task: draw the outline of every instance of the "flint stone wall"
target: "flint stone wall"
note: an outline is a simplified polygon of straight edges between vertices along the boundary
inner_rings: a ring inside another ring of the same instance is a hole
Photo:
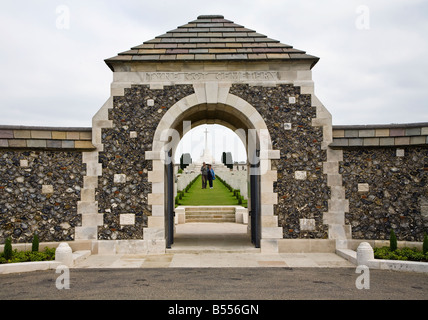
[[[312,126],[312,121],[316,116],[316,108],[312,107],[310,94],[300,94],[300,87],[289,85],[278,85],[274,87],[267,87],[243,85],[233,85],[229,92],[242,98],[256,108],[265,121],[272,139],[272,149],[280,151],[281,160],[272,160],[272,170],[277,170],[277,180],[274,184],[274,192],[278,194],[278,204],[274,205],[274,214],[278,216],[279,226],[283,228],[283,238],[328,238],[328,226],[323,223],[323,213],[328,211],[327,205],[330,198],[330,191],[327,185],[327,178],[322,169],[323,163],[326,159],[326,151],[321,149],[323,138],[322,128]],[[307,228],[307,219],[314,222]]]
[[[96,198],[98,204],[99,212],[104,214],[104,225],[98,227],[98,240],[105,240],[143,239],[143,228],[147,226],[148,216],[151,216],[151,207],[148,203],[147,195],[151,192],[151,184],[148,180],[148,172],[152,170],[152,161],[144,158],[145,151],[150,151],[152,147],[153,136],[162,117],[174,104],[185,97],[194,93],[193,86],[187,85],[166,86],[162,89],[151,90],[148,85],[134,85],[124,91],[124,96],[114,96],[113,108],[109,112],[109,120],[113,121],[113,128],[102,129],[102,141],[105,150],[99,154],[99,161],[102,165],[102,176],[100,176]],[[121,215],[135,215],[135,223],[123,224],[120,220]]]
[[[63,241],[69,241],[74,240],[75,227],[81,225],[81,215],[77,215],[77,202],[80,198],[80,191],[85,173],[85,167],[82,163],[82,153],[76,152],[62,151],[58,152],[50,151],[10,150],[2,149],[0,153],[0,243],[4,243],[6,238],[11,237],[13,243],[27,243],[32,241],[33,235],[37,231],[40,242]]]
[[[349,205],[346,211],[344,224],[351,226],[353,239],[387,239],[392,228],[400,241],[422,241],[424,232],[428,232],[428,124],[410,124],[400,128],[396,125],[372,128],[334,127],[332,148],[342,150],[343,156],[338,169]],[[82,216],[76,212],[87,166],[82,162],[82,152],[94,150],[90,130],[78,128],[49,128],[3,127],[0,131],[0,243],[10,236],[14,243],[30,243],[33,235],[37,231],[41,242],[73,241],[75,236],[75,227],[82,226]],[[328,234],[327,225],[323,223],[323,213],[327,212],[330,190],[322,170],[326,157],[326,151],[320,147],[323,140],[321,127],[312,126],[317,111],[311,106],[310,95],[300,93],[300,88],[292,85],[282,85],[267,87],[236,84],[231,87],[230,93],[240,97],[255,107],[265,120],[272,140],[272,148],[280,151],[280,160],[272,160],[272,169],[278,172],[273,192],[278,193],[278,203],[273,206],[285,238],[326,238]],[[151,211],[147,196],[152,190],[147,175],[152,169],[152,161],[144,159],[145,151],[152,150],[153,135],[161,118],[170,107],[183,98],[194,93],[193,85],[177,85],[155,90],[145,85],[137,85],[125,90],[124,96],[114,97],[113,109],[108,113],[114,127],[102,130],[103,151],[99,151],[99,161],[103,166],[96,193],[99,211],[104,215],[104,225],[98,227],[98,239],[142,239]]]
[[[346,190],[346,197],[349,201],[349,212],[345,214],[345,223],[352,225],[352,239],[374,239],[378,240],[389,239],[390,230],[393,229],[396,234],[398,240],[409,241],[422,241],[424,232],[428,232],[428,216],[426,210],[428,195],[427,179],[428,175],[428,148],[417,146],[398,148],[375,148],[371,147],[346,149],[343,152],[343,160],[340,164],[339,170],[343,177],[343,184]]]

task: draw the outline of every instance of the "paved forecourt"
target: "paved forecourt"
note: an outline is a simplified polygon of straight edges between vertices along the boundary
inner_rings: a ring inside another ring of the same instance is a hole
[[[355,268],[355,265],[334,253],[262,253],[251,244],[247,230],[247,225],[234,223],[188,223],[176,225],[176,232],[175,241],[171,249],[167,250],[167,254],[157,255],[130,255],[126,254],[106,255],[93,255],[74,265],[74,268],[182,268],[195,267],[199,268],[240,267],[246,268],[251,267],[318,267],[322,268],[339,267]]]

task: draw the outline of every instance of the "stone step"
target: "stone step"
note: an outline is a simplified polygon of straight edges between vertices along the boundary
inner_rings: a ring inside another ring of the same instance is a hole
[[[91,255],[91,251],[89,250],[80,250],[72,253],[73,260],[73,264],[76,264],[81,262]]]
[[[196,212],[200,211],[213,212],[235,212],[236,208],[234,207],[230,207],[212,206],[205,206],[207,207],[201,206],[198,206],[194,207],[186,207],[186,212]]]
[[[224,253],[261,253],[261,249],[254,247],[250,245],[244,248],[236,248],[232,246],[228,247],[227,246],[223,247],[206,247],[200,246],[202,247],[189,247],[177,245],[173,244],[171,249],[166,249],[166,253],[175,254],[193,254]]]
[[[213,218],[207,217],[205,218],[191,218],[187,219],[186,217],[186,223],[203,222],[207,222],[205,223],[211,222],[218,223],[233,222],[231,223],[235,222],[235,218]]]
[[[186,222],[235,222],[235,217],[229,216],[193,216],[189,217],[186,217]]]
[[[187,222],[235,222],[236,220],[235,216],[235,212],[219,211],[214,212],[210,211],[199,211],[187,212],[187,210],[186,209],[185,220]]]
[[[214,222],[218,223],[225,222],[236,222],[235,211],[236,213],[236,208],[233,206],[196,206],[192,207],[185,207],[185,222]]]
[[[200,211],[196,212],[196,211],[194,212],[186,212],[186,217],[197,216],[235,216],[235,212],[212,212]]]

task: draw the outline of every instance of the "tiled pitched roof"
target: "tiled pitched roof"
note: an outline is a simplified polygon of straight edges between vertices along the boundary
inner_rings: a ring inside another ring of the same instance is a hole
[[[219,15],[203,15],[185,25],[179,27],[131,49],[131,50],[120,53],[115,57],[105,60],[109,67],[113,69],[111,63],[118,61],[128,62],[134,61],[208,61],[241,60],[245,61],[276,60],[297,60],[306,59],[313,60],[312,66],[320,59],[307,54],[303,51],[295,49],[291,46],[280,42],[230,21]]]

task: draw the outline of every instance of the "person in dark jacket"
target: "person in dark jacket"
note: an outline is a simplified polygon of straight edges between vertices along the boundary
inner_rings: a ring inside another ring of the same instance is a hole
[[[208,168],[208,172],[207,176],[210,188],[211,189],[213,189],[213,180],[215,180],[215,175],[214,170],[213,170],[211,165],[209,163]]]
[[[206,189],[207,185],[207,181],[208,169],[205,163],[206,162],[203,162],[203,166],[201,168],[202,185],[202,189]]]

